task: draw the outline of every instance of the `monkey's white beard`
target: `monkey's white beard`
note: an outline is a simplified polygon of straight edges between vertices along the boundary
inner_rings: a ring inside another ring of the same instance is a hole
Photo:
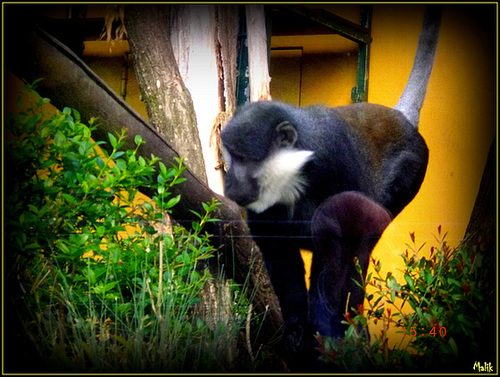
[[[247,208],[257,213],[261,213],[276,204],[286,204],[291,211],[305,188],[307,183],[305,179],[301,174],[301,170],[306,163],[310,160],[314,153],[312,151],[288,149],[282,149],[277,152],[266,160],[254,178],[258,180],[260,191],[258,200],[248,205]]]

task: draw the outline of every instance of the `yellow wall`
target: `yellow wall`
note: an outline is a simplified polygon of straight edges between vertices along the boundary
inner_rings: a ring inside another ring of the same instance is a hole
[[[410,232],[415,232],[417,246],[425,242],[429,245],[423,249],[428,253],[430,245],[439,246],[434,238],[439,224],[448,234],[446,240],[453,246],[457,245],[463,238],[476,197],[489,148],[495,137],[496,119],[495,54],[495,15],[483,6],[451,6],[444,9],[440,37],[436,59],[420,121],[420,130],[429,147],[430,157],[427,173],[420,191],[416,197],[390,225],[373,252],[373,256],[382,261],[382,277],[391,270],[401,282],[403,264],[400,255],[406,250]],[[424,10],[422,6],[373,6],[372,39],[369,73],[369,102],[390,106],[395,106],[403,90],[411,68],[418,40]],[[352,70],[353,65],[346,64],[336,67],[332,56],[312,55],[303,59],[301,105],[320,103],[328,105],[350,104],[350,97],[338,92],[338,86],[344,86],[347,92],[355,85],[355,74]],[[393,341],[399,340],[400,335],[393,335]],[[310,255],[305,258],[306,264],[310,262]]]
[[[320,104],[327,106],[338,106],[352,103],[351,98],[351,88],[356,87],[357,67],[357,52],[342,52],[335,54],[306,54],[298,53],[290,57],[274,56],[277,52],[272,50],[270,67],[271,85],[271,95],[274,100],[279,100],[301,106]]]
[[[495,30],[484,27],[487,20],[496,21],[491,16],[478,10],[479,6],[455,6],[444,8],[440,38],[435,63],[421,117],[419,128],[429,147],[430,155],[427,173],[420,191],[414,200],[394,221],[373,253],[388,265],[391,260],[393,272],[400,258],[393,262],[393,255],[404,251],[409,232],[415,232],[417,243],[428,242],[435,245],[433,236],[439,224],[448,232],[447,242],[456,246],[464,236],[478,190],[487,155],[495,134],[495,77],[494,34]],[[373,40],[370,63],[369,101],[391,106],[396,104],[411,68],[423,16],[423,8],[411,6],[389,7],[374,7],[372,28]]]
[[[351,89],[356,86],[357,68],[357,53],[344,52],[339,54],[317,55],[304,56],[303,65],[302,97],[301,106],[313,105],[319,103],[328,106],[335,106],[353,103],[351,102]],[[319,72],[329,72],[326,76],[317,73]],[[322,97],[319,93],[328,93],[328,96]]]
[[[133,63],[131,58],[126,58],[129,51],[129,45],[127,41],[113,41],[109,42],[101,41],[84,41],[85,48],[83,55],[83,59],[87,65],[117,93],[120,94],[122,83],[122,79],[126,76],[126,92],[125,101],[147,120],[148,118],[147,112],[145,104],[141,100],[140,91],[134,71]],[[126,73],[124,71],[126,66]]]

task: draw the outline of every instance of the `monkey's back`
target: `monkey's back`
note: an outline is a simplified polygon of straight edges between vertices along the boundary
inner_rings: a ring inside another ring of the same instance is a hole
[[[307,149],[309,143],[317,153],[317,158],[321,160],[318,164],[321,170],[317,172],[324,183],[328,186],[324,188],[325,195],[329,188],[334,193],[350,190],[355,190],[363,192],[391,210],[394,216],[412,199],[420,187],[426,170],[428,155],[427,147],[424,140],[416,128],[411,125],[401,112],[381,105],[365,103],[358,103],[350,105],[331,108],[316,106],[302,109],[309,114],[311,127],[306,133],[309,140],[302,146]]]

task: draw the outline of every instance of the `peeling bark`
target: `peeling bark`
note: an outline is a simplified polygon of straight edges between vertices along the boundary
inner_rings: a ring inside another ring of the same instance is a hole
[[[271,79],[269,74],[268,51],[264,5],[250,5],[246,7],[246,17],[248,41],[249,70],[250,84],[250,102],[262,100],[271,100],[270,89],[270,83]]]

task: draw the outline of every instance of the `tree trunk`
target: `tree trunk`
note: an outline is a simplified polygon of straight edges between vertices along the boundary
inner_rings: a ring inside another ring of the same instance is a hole
[[[150,122],[154,124],[160,134],[170,141],[173,146],[185,160],[185,164],[201,179],[205,182],[207,181],[205,166],[196,121],[196,115],[190,94],[185,86],[178,69],[171,45],[168,18],[168,8],[164,6],[125,6],[125,21],[137,79],[140,87],[143,100],[146,105]]]
[[[498,304],[495,299],[498,280],[496,267],[498,262],[498,256],[496,246],[496,212],[497,208],[496,185],[496,141],[494,140],[491,144],[487,160],[476,199],[466,232],[466,237],[464,246],[469,253],[483,253],[484,256],[483,263],[480,267],[485,274],[484,279],[481,283],[481,294],[490,298],[489,302],[486,307],[481,307],[480,310],[486,313],[491,313],[490,317],[494,317],[495,310]],[[483,327],[477,331],[475,335],[479,342],[481,356],[488,359],[493,359],[498,346],[497,340],[492,336],[497,330],[498,322],[489,320],[482,321]]]
[[[481,181],[480,186],[466,232],[466,243],[469,247],[478,246],[480,251],[491,253],[495,253],[496,227],[496,220],[495,211],[496,207],[495,186],[496,181],[495,150],[495,141],[493,141],[490,148],[486,164]]]

